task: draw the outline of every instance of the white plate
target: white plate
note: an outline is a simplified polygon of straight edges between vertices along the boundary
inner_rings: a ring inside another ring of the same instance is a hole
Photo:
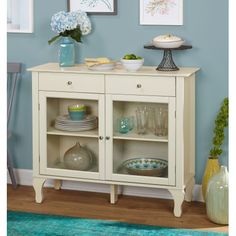
[[[154,41],[152,42],[155,47],[162,48],[177,48],[181,46],[186,41],[182,40],[181,41],[169,42],[164,42]]]
[[[71,120],[69,116],[70,115],[61,115],[63,116],[59,116],[56,118],[56,122],[72,123],[84,123],[94,121],[98,118],[97,117],[92,115],[88,115],[82,120]]]
[[[78,128],[74,127],[75,128],[67,127],[63,127],[55,125],[55,128],[59,130],[65,131],[76,132],[83,131],[92,130],[97,128],[97,126],[88,127],[82,128],[80,128],[76,127]]]
[[[114,69],[116,64],[114,61],[113,63],[109,63],[103,64],[95,65],[88,67],[90,70],[97,71],[109,71]]]

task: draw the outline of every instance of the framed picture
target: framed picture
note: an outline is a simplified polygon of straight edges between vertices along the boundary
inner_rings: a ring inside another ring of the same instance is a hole
[[[140,0],[140,24],[143,25],[183,25],[183,0]]]
[[[117,0],[68,0],[68,11],[72,11],[81,10],[87,12],[88,14],[105,15],[116,15],[117,13]]]
[[[12,33],[32,33],[33,31],[33,0],[20,0],[22,1],[16,0],[7,0],[7,32]]]

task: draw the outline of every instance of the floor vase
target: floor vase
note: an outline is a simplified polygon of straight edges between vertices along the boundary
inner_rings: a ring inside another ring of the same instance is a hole
[[[206,193],[208,182],[212,176],[213,176],[218,173],[220,169],[220,165],[219,164],[218,159],[208,159],[205,170],[202,182],[202,192],[204,200],[206,201]]]
[[[219,173],[214,176],[210,179],[208,184],[206,196],[206,200],[207,214],[209,219],[215,223],[222,224],[228,224],[228,174],[227,167],[223,166],[222,166]]]

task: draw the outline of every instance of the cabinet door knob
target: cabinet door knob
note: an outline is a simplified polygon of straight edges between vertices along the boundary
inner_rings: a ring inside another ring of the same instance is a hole
[[[72,81],[68,81],[67,83],[68,85],[72,85]]]
[[[108,136],[107,135],[106,140],[110,140],[110,137]]]
[[[103,136],[99,136],[99,139],[102,140],[105,138]]]
[[[143,86],[141,84],[137,84],[137,88],[141,88]]]

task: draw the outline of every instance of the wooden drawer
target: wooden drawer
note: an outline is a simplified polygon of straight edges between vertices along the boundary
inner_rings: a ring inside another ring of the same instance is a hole
[[[81,92],[100,93],[104,93],[105,89],[104,82],[104,75],[81,74],[55,73],[39,73],[39,90],[54,91],[76,92]]]
[[[106,77],[105,75],[106,81],[106,93],[115,94],[125,94],[146,95],[170,96],[175,96],[175,77],[165,77],[143,76],[137,76],[117,75],[107,75]]]

